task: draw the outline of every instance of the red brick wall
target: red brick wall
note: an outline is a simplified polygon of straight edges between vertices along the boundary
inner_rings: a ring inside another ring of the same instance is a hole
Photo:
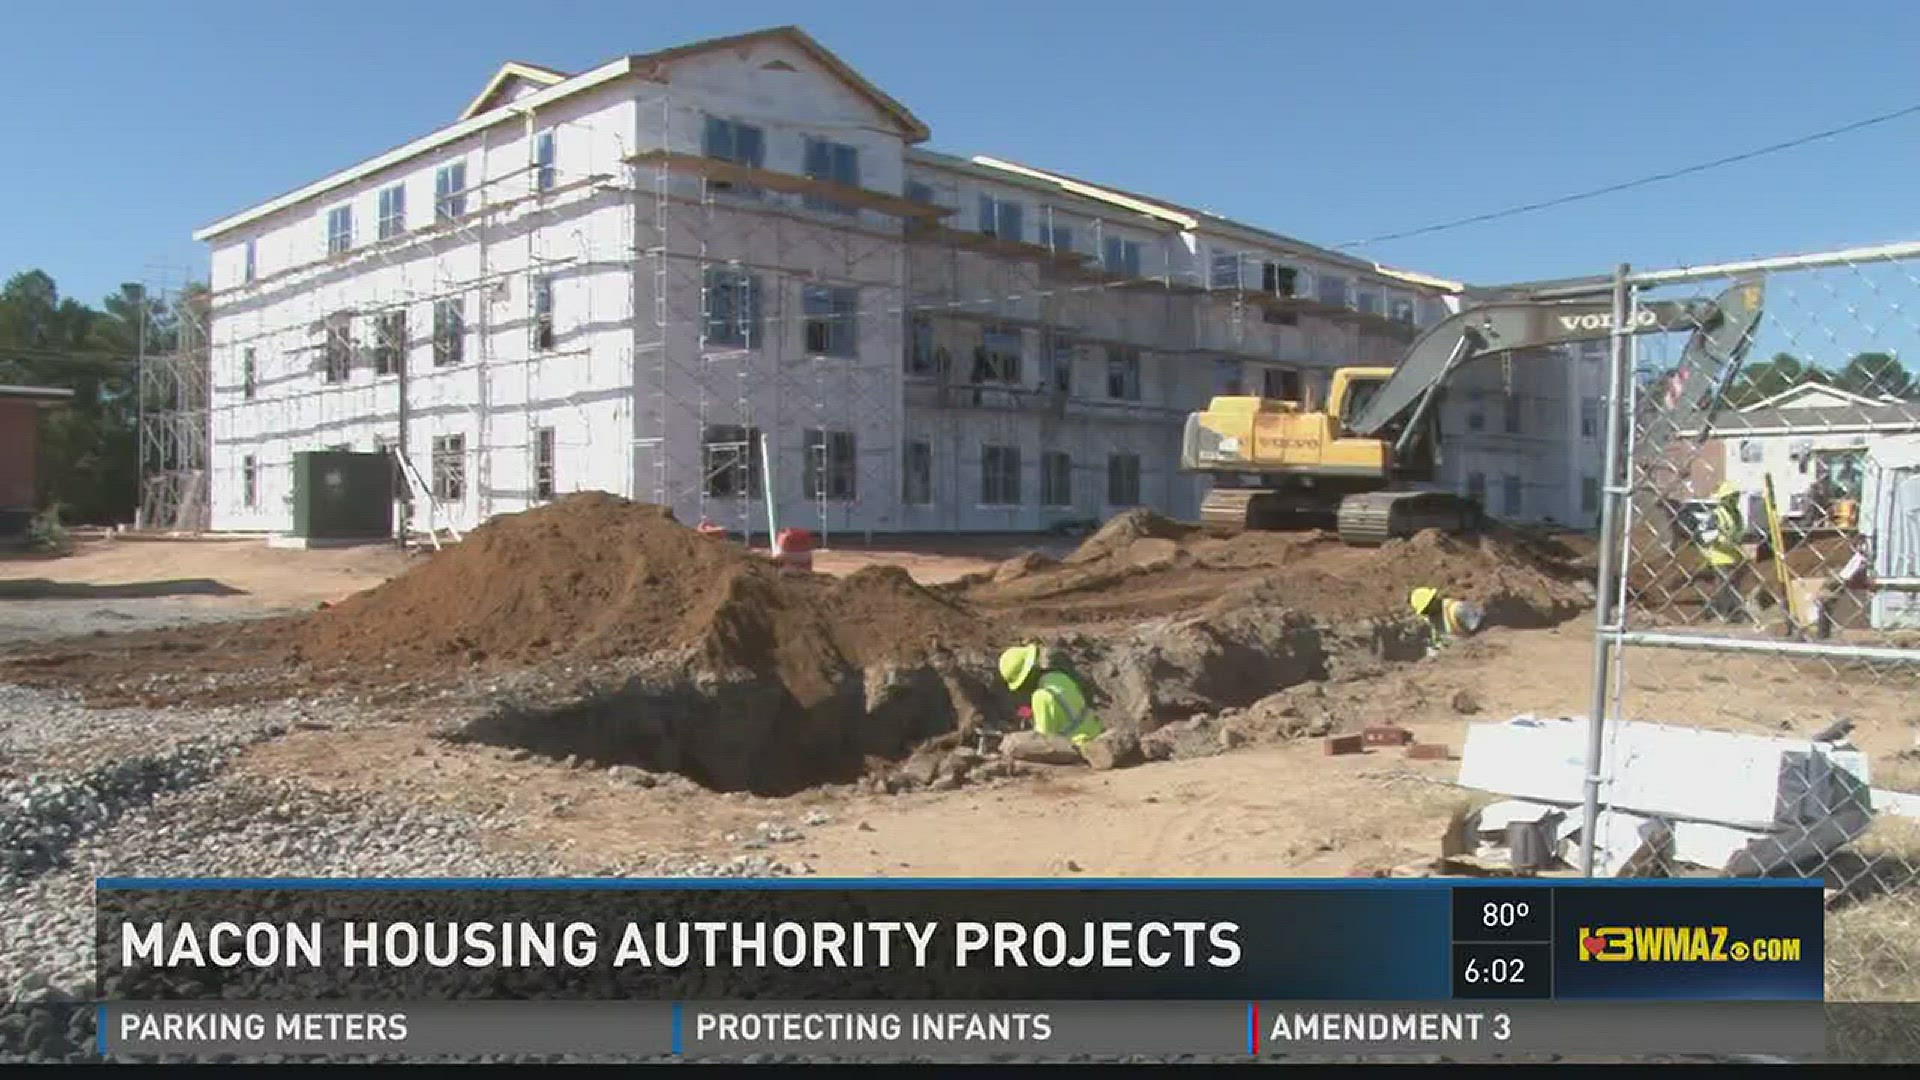
[[[0,399],[0,508],[28,509],[36,506],[36,471],[38,408],[31,402]]]

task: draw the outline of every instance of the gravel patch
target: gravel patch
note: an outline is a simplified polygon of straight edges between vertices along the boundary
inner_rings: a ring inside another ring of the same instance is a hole
[[[0,921],[0,986],[11,987],[15,998],[34,996],[34,986],[50,985],[80,996],[91,989],[92,881],[98,877],[449,877],[633,876],[769,877],[801,872],[789,862],[756,854],[720,859],[665,855],[632,862],[598,862],[583,857],[516,850],[500,840],[516,821],[506,812],[456,816],[317,791],[292,783],[223,778],[194,789],[164,796],[122,817],[114,827],[75,844],[68,854],[69,866],[15,887]]]
[[[37,874],[62,864],[69,847],[78,839],[113,821],[130,807],[146,803],[158,794],[191,787],[209,779],[239,748],[232,743],[181,746],[163,754],[133,758],[74,777],[36,775],[23,780],[0,781],[0,889],[15,888]]]
[[[204,599],[177,597],[145,597],[113,600],[45,599],[9,599],[0,605],[0,645],[50,640],[104,633],[117,633],[168,628],[209,622],[268,617],[299,609],[210,609]]]
[[[116,766],[132,757],[157,756],[174,749],[218,743],[240,745],[285,729],[289,724],[316,721],[343,711],[291,702],[279,708],[229,707],[199,709],[89,708],[74,694],[0,684],[0,779],[14,779],[37,773],[83,775],[100,768]]]
[[[93,1060],[93,986],[94,880],[99,877],[437,877],[645,876],[768,877],[812,872],[804,864],[749,850],[729,859],[667,854],[621,863],[599,863],[578,852],[526,851],[506,838],[518,821],[510,810],[458,815],[414,808],[400,798],[373,800],[307,788],[291,780],[263,780],[222,773],[224,766],[249,745],[295,730],[342,728],[381,721],[380,712],[349,696],[305,697],[267,704],[190,708],[87,708],[76,694],[0,685],[0,1061]],[[415,722],[464,710],[466,693],[441,691],[415,702],[406,712]],[[474,694],[538,688],[510,680],[475,680]],[[198,679],[190,664],[169,679]]]

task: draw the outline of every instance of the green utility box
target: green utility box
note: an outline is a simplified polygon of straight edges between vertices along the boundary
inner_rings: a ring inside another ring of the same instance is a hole
[[[392,537],[394,525],[394,471],[385,452],[307,451],[293,454],[293,535],[310,539],[377,540]]]

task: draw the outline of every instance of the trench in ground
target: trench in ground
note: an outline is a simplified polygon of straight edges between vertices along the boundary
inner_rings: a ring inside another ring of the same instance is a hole
[[[879,763],[902,759],[927,740],[961,731],[1014,729],[1016,701],[998,683],[991,655],[845,671],[825,698],[804,703],[775,678],[741,673],[728,678],[704,678],[688,673],[665,677],[633,677],[621,686],[561,705],[499,707],[466,723],[458,739],[525,750],[556,759],[572,756],[604,767],[617,764],[682,775],[712,790],[783,797],[818,785],[854,781]],[[1055,653],[1095,689],[1095,705],[1108,726],[1139,732],[1194,715],[1247,705],[1292,685],[1328,679],[1346,658],[1407,661],[1425,655],[1419,634],[1397,622],[1328,628],[1290,611],[1251,607],[1217,617],[1155,620],[1110,637],[1073,636],[1054,646]]]

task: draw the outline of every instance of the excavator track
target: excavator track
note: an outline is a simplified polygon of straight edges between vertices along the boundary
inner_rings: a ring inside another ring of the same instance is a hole
[[[1426,491],[1382,491],[1350,495],[1343,500],[1338,511],[1338,532],[1343,542],[1357,546],[1377,546],[1391,539],[1409,537],[1428,528],[1450,533],[1467,532],[1481,524],[1481,510],[1475,502],[1449,493]]]
[[[1274,527],[1270,523],[1277,515],[1277,505],[1281,495],[1274,490],[1254,487],[1217,487],[1207,493],[1200,508],[1200,520],[1207,525],[1236,530],[1258,530]]]

